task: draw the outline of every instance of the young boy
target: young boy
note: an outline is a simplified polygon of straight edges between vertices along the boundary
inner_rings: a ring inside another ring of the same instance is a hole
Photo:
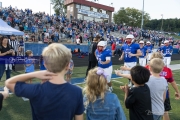
[[[18,75],[9,79],[5,83],[7,87],[19,97],[24,97],[29,98],[31,104],[32,112],[32,119],[35,120],[39,120],[39,119],[43,120],[47,119],[48,120],[55,120],[59,119],[64,120],[72,120],[73,118],[76,120],[83,120],[83,114],[84,110],[83,101],[82,90],[78,87],[70,84],[65,81],[64,77],[69,67],[69,63],[72,57],[72,55],[69,49],[63,45],[61,44],[53,43],[44,49],[42,54],[43,56],[44,64],[48,71],[41,71]],[[25,82],[30,79],[32,79],[33,78],[37,78],[43,80],[49,80],[41,84],[42,83],[36,84],[26,84]]]
[[[152,112],[154,120],[160,120],[163,115],[165,110],[164,107],[164,103],[166,95],[166,91],[168,87],[168,86],[167,82],[165,78],[160,76],[161,71],[163,70],[164,66],[163,60],[159,58],[155,58],[151,60],[149,64],[149,69],[151,73],[150,79],[149,80],[146,84],[149,86],[151,94],[152,110]]]
[[[3,100],[6,99],[9,95],[9,90],[5,87],[4,86],[4,91],[2,92],[0,92],[0,112],[2,108]]]
[[[151,113],[152,110],[151,103],[150,89],[149,88],[145,83],[148,82],[150,75],[150,71],[145,68],[141,66],[136,66],[132,68],[130,72],[131,80],[134,85],[134,87],[129,90],[129,88],[126,84],[126,86],[122,86],[120,87],[125,93],[125,105],[129,110],[130,120],[153,120],[153,117]],[[122,75],[119,71],[115,71],[116,74],[121,76]]]

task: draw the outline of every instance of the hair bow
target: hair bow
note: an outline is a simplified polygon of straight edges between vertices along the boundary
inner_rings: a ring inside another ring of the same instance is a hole
[[[99,68],[98,67],[97,73],[96,71],[97,75],[103,75],[106,79],[107,77],[107,75],[105,74],[103,69]]]

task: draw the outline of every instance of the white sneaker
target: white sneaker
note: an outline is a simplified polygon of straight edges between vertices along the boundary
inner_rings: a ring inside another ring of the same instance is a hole
[[[25,101],[28,101],[30,99],[23,97],[21,98]]]

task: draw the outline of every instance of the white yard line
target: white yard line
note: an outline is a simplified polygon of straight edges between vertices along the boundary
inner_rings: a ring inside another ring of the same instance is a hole
[[[84,84],[86,82],[81,82],[83,83],[76,83],[72,85],[75,85]]]
[[[118,83],[124,83],[116,80],[115,80],[111,80]]]

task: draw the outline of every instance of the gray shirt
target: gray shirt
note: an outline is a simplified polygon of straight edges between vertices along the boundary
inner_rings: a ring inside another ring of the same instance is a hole
[[[168,85],[166,79],[163,77],[155,77],[151,75],[149,80],[146,84],[149,86],[151,97],[152,110],[152,114],[157,115],[163,115],[164,113],[164,96],[163,98],[164,92],[166,92]]]

